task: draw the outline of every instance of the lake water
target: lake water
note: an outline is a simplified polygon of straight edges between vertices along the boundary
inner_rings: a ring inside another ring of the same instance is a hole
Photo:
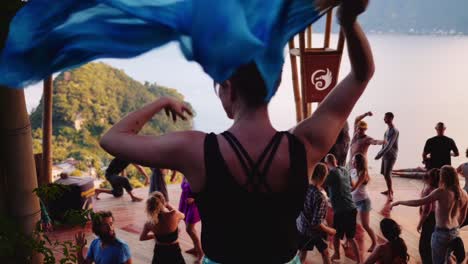
[[[395,115],[395,123],[400,132],[400,151],[396,167],[413,167],[421,165],[421,154],[426,139],[435,135],[434,125],[439,121],[445,122],[448,136],[453,138],[459,147],[461,157],[451,159],[455,166],[467,159],[463,156],[468,144],[468,37],[403,36],[399,35],[370,35],[369,39],[371,43],[376,63],[376,74],[350,116],[351,124],[355,116],[368,111],[374,111],[374,116],[366,119],[369,125],[368,134],[376,138],[382,138],[386,127],[383,121],[383,114],[391,110]],[[103,61],[123,70],[136,80],[155,82],[165,86],[176,88],[183,93],[196,110],[195,127],[199,130],[220,132],[232,123],[224,114],[221,105],[213,91],[212,82],[196,63],[187,63],[179,51],[177,45],[169,45],[163,48],[129,60],[103,60]],[[272,122],[277,129],[286,130],[295,125],[295,112],[292,88],[291,71],[288,57],[284,68],[282,85],[270,105],[270,111]],[[40,84],[26,90],[27,104],[29,109],[38,104],[41,94]],[[377,168],[381,165],[372,159],[381,147],[372,145],[369,151],[370,165]],[[342,63],[340,77],[344,76],[349,70],[349,62],[345,52]],[[322,35],[314,36],[314,41],[320,41]]]

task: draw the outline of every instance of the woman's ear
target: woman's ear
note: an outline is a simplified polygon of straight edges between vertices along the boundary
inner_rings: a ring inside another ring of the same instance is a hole
[[[226,90],[226,91],[229,96],[230,101],[233,102],[237,100],[237,91],[233,88],[232,83],[230,80],[225,80],[227,81],[223,82],[223,86]]]

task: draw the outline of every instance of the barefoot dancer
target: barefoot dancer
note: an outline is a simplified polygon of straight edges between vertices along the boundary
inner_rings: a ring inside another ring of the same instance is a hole
[[[436,223],[435,230],[432,235],[431,244],[433,264],[439,264],[446,263],[448,257],[450,243],[459,237],[459,228],[466,218],[468,203],[467,193],[460,187],[458,177],[455,169],[449,165],[441,167],[439,187],[425,197],[417,200],[399,201],[392,204],[392,207],[400,205],[412,206],[415,207],[435,202],[435,215]]]
[[[197,259],[201,259],[203,255],[203,251],[201,247],[201,243],[196,230],[195,229],[195,225],[200,222],[200,218],[197,206],[195,203],[194,195],[186,178],[184,178],[181,184],[182,191],[179,204],[179,211],[185,214],[185,218],[186,230],[192,240],[195,247],[185,252],[190,254],[194,254],[197,258]]]
[[[352,196],[357,208],[358,213],[363,227],[368,234],[371,239],[372,244],[368,250],[368,252],[372,252],[376,245],[376,237],[373,229],[369,226],[370,220],[371,203],[367,189],[367,185],[370,179],[367,166],[367,161],[363,154],[358,153],[353,157],[352,161],[354,169],[353,168],[351,173],[352,183]]]
[[[343,1],[338,13],[341,26],[346,39],[351,63],[351,72],[335,87],[312,115],[287,132],[278,132],[272,126],[268,112],[268,95],[266,82],[255,63],[249,63],[240,67],[227,79],[216,86],[220,100],[228,117],[234,119],[234,124],[225,132],[219,135],[197,131],[187,131],[168,133],[157,137],[138,135],[145,123],[164,109],[173,114],[174,120],[178,117],[184,118],[189,109],[184,103],[170,98],[161,98],[130,114],[112,127],[101,139],[101,146],[112,154],[146,166],[174,169],[183,173],[191,185],[202,220],[202,244],[205,255],[204,263],[256,263],[285,263],[298,260],[297,254],[298,242],[296,220],[303,206],[307,185],[307,175],[331,147],[353,107],[367,86],[374,72],[374,64],[369,44],[360,26],[356,21],[358,15],[364,11],[367,5],[365,0]],[[279,211],[277,206],[281,204],[288,204]],[[273,76],[279,86],[280,76]],[[221,199],[224,204],[219,206]]]
[[[125,189],[130,196],[133,202],[137,202],[142,201],[142,199],[134,195],[132,191],[132,187],[127,177],[125,177],[118,175],[131,163],[118,158],[114,158],[106,170],[105,176],[111,185],[113,190],[105,189],[95,189],[95,198],[99,201],[99,193],[105,193],[113,195],[115,197],[121,197],[123,194],[123,189]],[[141,171],[145,172],[140,166],[135,165]],[[143,175],[147,176],[146,173]]]
[[[338,166],[336,158],[333,154],[328,154],[325,159],[329,170],[329,174],[326,180],[325,185],[328,191],[334,215],[333,216],[333,226],[336,230],[336,234],[333,241],[334,247],[334,253],[331,260],[340,260],[340,240],[346,236],[347,241],[348,241],[355,256],[357,256],[359,262],[360,258],[359,250],[355,239],[356,229],[356,220],[357,210],[352,198],[351,189],[351,180],[348,169]]]
[[[419,251],[421,258],[423,264],[432,264],[431,243],[431,236],[434,231],[435,227],[435,202],[431,203],[420,206],[419,212],[420,214],[420,220],[417,227],[417,231],[420,232],[419,247]],[[425,186],[421,193],[421,198],[425,197],[431,193],[438,188],[439,183],[440,179],[440,169],[431,169],[423,178]]]
[[[381,192],[381,194],[387,195],[389,200],[393,200],[393,193],[391,173],[394,165],[396,161],[398,153],[398,145],[399,131],[395,127],[393,122],[394,116],[392,112],[387,112],[384,117],[384,121],[388,127],[384,135],[384,143],[382,148],[376,156],[375,159],[377,160],[382,158],[381,170],[381,174],[384,176],[387,187],[386,191]]]
[[[367,135],[366,132],[368,128],[367,123],[363,119],[369,116],[373,116],[372,112],[370,111],[356,117],[354,124],[354,131],[353,136],[351,141],[350,152],[350,161],[358,153],[362,153],[367,160],[367,153],[370,145],[383,145],[384,141],[382,140],[377,140]]]

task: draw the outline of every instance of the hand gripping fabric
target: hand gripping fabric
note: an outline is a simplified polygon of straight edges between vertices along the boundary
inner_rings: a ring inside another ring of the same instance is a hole
[[[274,95],[275,87],[284,62],[284,47],[290,38],[318,19],[335,1],[328,0],[129,0],[30,0],[16,15],[11,23],[7,41],[0,57],[0,84],[18,88],[38,82],[50,74],[75,67],[99,58],[131,58],[173,41],[177,41],[185,59],[198,62],[207,74],[217,82],[226,81],[239,66],[254,61],[267,84],[268,92],[267,101]]]

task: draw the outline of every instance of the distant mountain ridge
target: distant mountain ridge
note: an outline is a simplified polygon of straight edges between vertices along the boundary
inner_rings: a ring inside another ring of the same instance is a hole
[[[367,32],[382,33],[424,34],[453,35],[468,35],[468,0],[451,0],[447,1],[433,0],[370,0],[369,8],[360,18],[361,23]],[[318,31],[322,31],[324,19],[316,23]],[[337,30],[338,26],[333,29]]]

